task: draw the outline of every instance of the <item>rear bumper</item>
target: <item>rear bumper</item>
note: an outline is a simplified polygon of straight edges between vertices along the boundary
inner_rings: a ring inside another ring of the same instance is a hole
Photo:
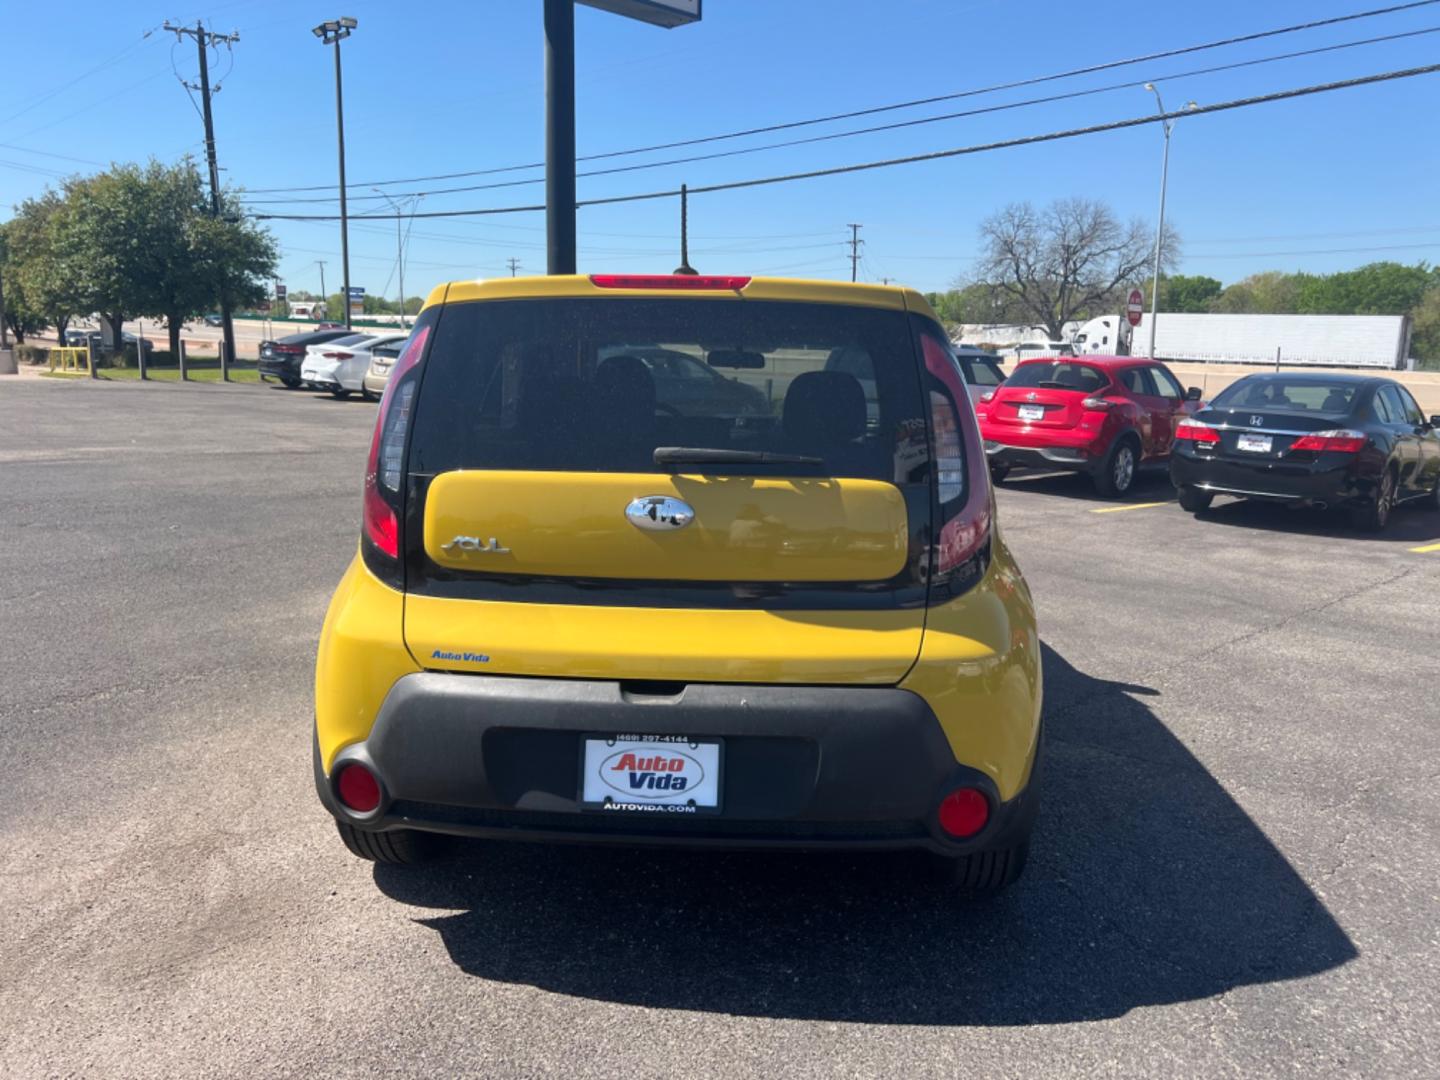
[[[288,359],[270,358],[272,359],[261,359],[258,364],[259,374],[274,377],[300,379],[300,363],[298,358]]]
[[[953,855],[1015,845],[1027,835],[1036,809],[1036,770],[1025,788],[1005,803],[988,775],[957,763],[937,718],[920,695],[896,688],[691,684],[672,695],[631,695],[620,682],[482,676],[425,672],[404,676],[390,690],[367,739],[342,748],[326,776],[316,752],[315,777],[320,800],[337,819],[368,829],[409,828],[482,837],[748,848],[782,847],[928,850]],[[721,812],[701,815],[582,810],[578,798],[583,737],[613,733],[705,736],[724,742]],[[990,802],[990,820],[978,835],[959,842],[939,829],[935,810],[944,795],[960,786],[979,788]],[[349,761],[362,762],[381,779],[382,803],[372,815],[354,816],[336,800],[330,778]]]
[[[1090,471],[1098,467],[1103,458],[1103,454],[1094,453],[1091,447],[1054,446],[1050,447],[1020,447],[988,439],[983,442],[987,459],[993,466],[1020,467],[1032,467],[1081,471]]]
[[[1375,484],[1358,475],[1351,457],[1325,456],[1310,464],[1289,464],[1258,461],[1254,463],[1215,458],[1208,459],[1192,454],[1175,453],[1171,461],[1171,478],[1176,487],[1192,487],[1206,492],[1288,504],[1340,507],[1373,498]]]

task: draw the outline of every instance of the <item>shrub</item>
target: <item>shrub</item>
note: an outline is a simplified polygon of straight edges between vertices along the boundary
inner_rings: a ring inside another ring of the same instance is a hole
[[[17,344],[14,349],[16,360],[35,366],[42,365],[47,363],[50,349],[45,346],[22,344]]]

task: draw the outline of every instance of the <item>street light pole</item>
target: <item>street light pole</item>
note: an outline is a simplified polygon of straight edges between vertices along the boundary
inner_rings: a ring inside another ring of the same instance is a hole
[[[574,0],[544,0],[543,11],[545,46],[547,257],[547,272],[552,275],[576,273],[577,267],[574,29]]]
[[[1144,87],[1154,93],[1158,112],[1161,116],[1164,135],[1164,145],[1162,161],[1162,174],[1152,282],[1152,305],[1147,358],[1154,360],[1158,307],[1159,278],[1162,256],[1164,221],[1168,180],[1168,160],[1173,121],[1165,118],[1165,109],[1157,88],[1153,83],[1146,83]],[[1186,104],[1186,110],[1197,108],[1196,102],[1192,101]]]
[[[342,76],[340,42],[351,34],[358,24],[353,17],[342,17],[337,20],[329,20],[313,28],[312,33],[326,45],[334,45],[339,176],[339,194],[341,229],[344,321],[347,329],[351,329],[350,277],[348,251],[348,223],[345,163]]]

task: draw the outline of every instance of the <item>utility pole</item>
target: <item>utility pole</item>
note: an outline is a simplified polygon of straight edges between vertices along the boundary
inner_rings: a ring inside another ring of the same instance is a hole
[[[209,31],[198,20],[194,28],[178,26],[166,21],[162,29],[176,33],[177,41],[183,36],[192,36],[197,44],[200,82],[198,86],[188,83],[183,85],[200,93],[205,134],[205,146],[211,194],[212,217],[219,218],[221,213],[220,187],[211,102],[213,95],[210,85],[208,63],[208,46],[217,43],[232,45],[240,40],[238,32],[219,34]],[[222,340],[221,359],[222,379],[229,381],[229,362],[235,358],[235,339],[232,315],[227,290],[223,279],[218,283],[222,325]],[[115,330],[118,345],[119,327]]]
[[[1155,345],[1158,314],[1159,279],[1161,269],[1164,221],[1166,202],[1166,190],[1168,182],[1168,160],[1173,121],[1164,118],[1165,110],[1159,92],[1153,83],[1146,83],[1143,87],[1154,94],[1157,104],[1157,110],[1161,117],[1164,136],[1161,185],[1155,244],[1154,268],[1152,279],[1151,316],[1149,331],[1149,347],[1146,355],[1150,360],[1155,360]],[[1188,111],[1198,108],[1196,102],[1190,100],[1184,108]]]
[[[511,278],[515,277],[521,261],[515,257],[510,257],[507,261]]]
[[[857,278],[859,251],[860,245],[864,242],[858,239],[858,230],[864,226],[852,223],[847,226],[853,231],[850,239],[852,272],[851,281],[855,282]]]
[[[680,191],[680,251],[681,255],[680,266],[675,269],[675,275],[696,275],[697,271],[690,265],[688,257],[688,188],[686,184],[682,183]]]
[[[402,221],[403,213],[400,205],[386,193],[373,186],[369,189],[387,202],[395,212],[397,237],[397,269],[399,280],[400,301],[399,312],[401,328],[405,328],[405,293],[403,277],[403,263],[404,259],[403,244]]]
[[[325,284],[324,271],[326,263],[324,260],[317,260],[316,263],[319,268],[321,289],[320,300],[322,304],[328,303],[328,295],[325,289]]]
[[[334,45],[335,53],[336,104],[339,171],[339,196],[341,227],[344,323],[347,329],[351,329],[350,273],[348,251],[348,220],[345,164],[342,73],[340,42],[351,34],[358,24],[354,18],[342,17],[336,20],[329,20],[313,28],[312,33],[326,45]]]

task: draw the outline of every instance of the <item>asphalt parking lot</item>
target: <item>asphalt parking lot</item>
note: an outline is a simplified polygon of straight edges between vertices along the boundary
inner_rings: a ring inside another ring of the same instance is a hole
[[[8,1077],[341,1075],[914,1076],[1432,1076],[1440,1053],[1440,515],[1404,510],[1380,539],[1359,536],[1325,514],[1220,505],[1202,522],[1180,512],[1166,483],[1149,480],[1126,505],[1097,501],[1079,477],[1017,477],[1000,489],[1000,519],[1038,602],[1047,671],[1045,803],[1026,879],[994,902],[968,904],[934,892],[904,859],[695,854],[480,845],[430,870],[378,869],[347,854],[313,794],[310,772],[311,683],[316,639],[330,592],[355,548],[361,473],[375,406],[267,388],[10,380],[0,386],[0,764],[0,913],[0,1073]]]

